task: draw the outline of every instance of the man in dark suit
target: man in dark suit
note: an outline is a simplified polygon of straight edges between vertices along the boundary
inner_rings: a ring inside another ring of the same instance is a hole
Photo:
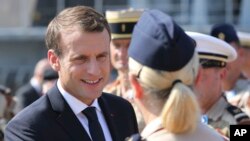
[[[104,86],[108,83],[110,70],[110,55],[109,51],[110,37],[110,30],[106,19],[100,14],[91,8],[83,6],[75,6],[77,7],[68,8],[59,13],[49,24],[46,35],[46,44],[48,48],[48,59],[53,69],[58,72],[59,78],[54,87],[45,95],[22,111],[11,120],[7,126],[5,132],[5,141],[95,141],[121,141],[132,134],[138,132],[138,129],[135,114],[130,103],[123,99],[114,95],[108,94],[102,92]]]
[[[14,109],[13,108],[14,114],[16,114],[29,105],[39,98],[42,94],[42,85],[44,72],[51,67],[49,63],[47,58],[42,58],[42,59],[38,61],[34,69],[33,75],[29,82],[18,89],[15,95],[15,101],[16,103]]]

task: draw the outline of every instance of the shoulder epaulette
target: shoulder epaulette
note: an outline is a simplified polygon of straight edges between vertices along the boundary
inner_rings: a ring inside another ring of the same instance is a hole
[[[228,107],[226,108],[229,113],[232,114],[238,123],[241,122],[241,121],[246,119],[250,119],[241,109],[237,107],[232,105],[228,105]]]
[[[239,77],[239,79],[247,80],[247,77],[246,77],[241,73]]]

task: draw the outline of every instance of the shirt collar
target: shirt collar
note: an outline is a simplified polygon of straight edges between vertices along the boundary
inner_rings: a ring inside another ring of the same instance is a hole
[[[85,108],[89,107],[88,105],[79,100],[63,89],[62,85],[61,84],[59,79],[57,82],[57,86],[60,92],[66,101],[67,102],[74,113],[76,115],[82,112]],[[99,111],[101,112],[101,108],[100,107],[97,99],[96,98],[90,106],[94,107]]]

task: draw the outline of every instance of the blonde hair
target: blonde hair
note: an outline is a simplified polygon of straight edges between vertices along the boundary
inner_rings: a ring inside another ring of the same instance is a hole
[[[194,94],[189,87],[188,87],[182,83],[176,83],[172,89],[171,91],[168,99],[164,106],[161,114],[163,127],[170,132],[175,133],[180,133],[191,132],[195,130],[197,125],[197,121],[199,120],[199,107],[196,99]]]
[[[198,103],[194,94],[189,86],[193,84],[197,74],[199,64],[198,60],[198,56],[195,51],[193,56],[190,60],[184,67],[179,70],[170,72],[158,70],[153,69],[142,65],[136,61],[130,58],[129,63],[130,72],[138,77],[139,81],[142,85],[143,89],[148,92],[147,95],[157,95],[158,100],[165,100],[165,103],[161,112],[162,124],[165,129],[169,132],[176,133],[182,133],[191,132],[195,130],[199,119],[199,112],[200,114]],[[150,90],[156,91],[153,94]],[[181,82],[173,83],[177,80]]]

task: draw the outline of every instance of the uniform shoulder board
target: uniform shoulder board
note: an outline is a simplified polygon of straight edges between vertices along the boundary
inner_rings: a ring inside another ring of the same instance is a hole
[[[241,109],[237,107],[232,105],[228,105],[228,107],[226,108],[229,113],[232,114],[238,123],[244,120],[248,119],[249,120],[250,119]]]
[[[145,139],[141,139],[143,138],[139,135],[141,134],[134,134],[131,136],[126,138],[125,141],[147,141]]]
[[[239,77],[239,79],[247,80],[247,77],[246,77],[241,73]]]

